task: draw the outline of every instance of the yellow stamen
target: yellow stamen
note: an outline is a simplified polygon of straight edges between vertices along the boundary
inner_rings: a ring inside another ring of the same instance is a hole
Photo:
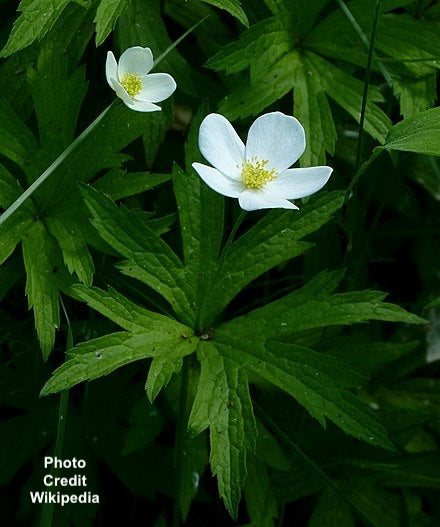
[[[247,188],[254,189],[260,189],[266,185],[270,181],[276,178],[277,174],[275,169],[270,170],[264,169],[268,162],[268,160],[258,160],[253,158],[245,164],[243,162],[241,173],[242,182]]]
[[[122,77],[121,84],[125,89],[129,96],[133,98],[141,92],[142,88],[142,79],[138,74],[127,73]]]

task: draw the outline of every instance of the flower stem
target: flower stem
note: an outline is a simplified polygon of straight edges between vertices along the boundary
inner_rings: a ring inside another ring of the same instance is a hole
[[[246,211],[242,210],[236,220],[231,230],[223,248],[220,258],[219,263],[219,268],[220,268],[223,262],[225,254],[227,250],[232,243],[238,230],[246,215]]]
[[[114,101],[70,144],[48,168],[9,206],[0,217],[0,225],[6,221],[47,179],[65,160],[88,136],[91,132],[98,124],[113,105]]]
[[[358,171],[360,164],[364,126],[368,92],[371,73],[372,60],[373,56],[378,22],[380,13],[381,4],[381,0],[376,0],[375,8],[369,43],[368,54],[365,77],[362,102],[359,126],[359,132],[356,156],[356,171]]]
[[[179,403],[179,409],[177,419],[177,424],[174,456],[175,476],[175,488],[173,508],[173,527],[180,527],[181,523],[181,492],[183,472],[184,456],[185,456],[184,447],[185,436],[188,422],[188,386],[190,363],[190,356],[184,356],[181,374],[181,381]]]
[[[63,390],[60,395],[60,399],[58,415],[58,420],[57,433],[54,451],[54,457],[58,458],[62,457],[66,426],[69,397],[69,390]],[[40,527],[52,527],[54,511],[54,503],[44,503],[42,509],[40,520]],[[68,328],[66,343],[66,351],[73,347],[73,335],[69,319],[62,299],[60,297],[60,302],[63,310],[66,317]],[[57,476],[59,469],[55,468],[52,471],[52,475]]]

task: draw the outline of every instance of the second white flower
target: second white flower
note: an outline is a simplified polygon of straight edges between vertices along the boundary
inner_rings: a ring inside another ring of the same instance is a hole
[[[164,100],[170,96],[176,89],[176,84],[172,76],[166,73],[149,73],[154,64],[152,52],[149,48],[143,48],[139,46],[135,46],[127,49],[123,52],[118,63],[111,51],[108,52],[106,63],[106,75],[107,81],[110,86],[128,107],[134,110],[142,112],[160,111],[162,109],[156,103]]]

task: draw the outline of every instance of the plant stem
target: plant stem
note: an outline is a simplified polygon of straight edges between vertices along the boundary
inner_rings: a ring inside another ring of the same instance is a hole
[[[246,211],[242,210],[241,210],[240,214],[237,218],[231,230],[223,248],[219,261],[219,270],[223,262],[225,254],[227,250],[232,243],[238,230],[246,215]]]
[[[175,479],[175,490],[173,508],[173,527],[180,527],[181,523],[181,490],[184,455],[185,457],[184,446],[185,437],[188,421],[188,384],[190,364],[190,356],[184,356],[181,374],[181,382],[179,404],[179,410],[177,418],[177,424],[175,444],[174,461],[176,478]]]
[[[368,54],[365,77],[361,110],[359,126],[359,132],[356,157],[356,171],[358,171],[360,164],[361,152],[362,148],[363,130],[364,126],[368,92],[371,73],[371,68],[378,23],[381,5],[381,0],[376,0],[375,8],[369,43]]]
[[[344,0],[337,0],[337,2],[351,24],[357,33],[360,39],[365,46],[369,50],[370,48],[370,42],[357,21],[346,4],[345,4]],[[388,87],[392,88],[392,79],[390,74],[383,63],[383,62],[388,61],[388,59],[376,57],[376,62],[388,86]]]
[[[64,442],[66,427],[69,397],[69,390],[63,390],[60,395],[60,399],[58,415],[58,420],[57,433],[54,451],[54,457],[60,458],[62,454]],[[52,527],[54,511],[54,503],[45,503],[43,506],[40,521],[40,527]],[[68,329],[66,343],[66,351],[73,347],[73,336],[70,323],[62,298],[60,296],[60,302],[67,321]],[[59,469],[55,468],[50,471],[55,478],[58,474]]]

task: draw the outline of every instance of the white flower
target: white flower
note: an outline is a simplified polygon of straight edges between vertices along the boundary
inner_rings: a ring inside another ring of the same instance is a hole
[[[210,114],[202,121],[199,132],[199,147],[202,154],[214,168],[200,163],[193,163],[193,167],[208,186],[225,196],[237,198],[242,209],[249,211],[268,208],[299,209],[288,200],[301,198],[313,194],[324,186],[332,172],[332,168],[325,166],[305,168],[289,168],[301,156],[305,149],[305,134],[302,126],[297,119],[279,112],[274,112],[263,115],[256,119],[249,129],[246,146],[242,142],[229,121],[224,116],[217,114]]]
[[[164,73],[158,73],[148,74],[154,65],[152,51],[148,48],[144,48],[136,46],[127,49],[123,52],[118,63],[111,51],[108,52],[106,63],[106,75],[107,81],[110,86],[128,107],[136,111],[145,112],[159,111],[162,109],[154,103],[162,101],[169,97],[176,90],[176,83],[171,75]]]

